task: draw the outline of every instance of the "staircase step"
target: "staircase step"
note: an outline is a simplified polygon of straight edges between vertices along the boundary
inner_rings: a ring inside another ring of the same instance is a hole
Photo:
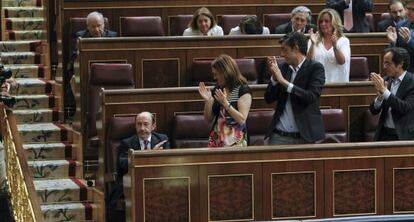
[[[43,8],[39,7],[3,7],[4,11],[5,18],[27,17],[42,17],[43,15]]]
[[[51,143],[64,142],[68,141],[68,130],[63,126],[59,124],[49,123],[38,123],[34,124],[22,124],[18,125],[18,129],[20,133],[21,139],[23,143]]]
[[[96,205],[89,203],[63,203],[59,204],[50,204],[40,205],[44,216],[45,222],[68,221],[76,221],[93,220],[93,209],[97,209]]]
[[[16,30],[18,31],[6,31],[5,39],[3,40],[47,40],[46,31],[42,30],[26,30],[22,31]]]
[[[36,41],[0,41],[0,51],[3,52],[34,52],[41,53],[43,52],[42,41],[38,40],[34,40]]]
[[[33,52],[2,52],[1,56],[1,60],[3,64],[42,64],[43,60],[42,59],[42,54]]]
[[[47,78],[45,74],[46,68],[48,68],[41,64],[37,65],[16,64],[15,64],[5,64],[5,67],[11,69],[14,78]]]
[[[35,180],[34,183],[35,188],[41,203],[48,203],[84,201],[88,201],[87,188],[86,184],[82,180],[78,179],[54,179],[52,180]]]
[[[45,29],[45,23],[43,18],[6,18],[5,21],[5,26],[6,30],[41,30]]]
[[[60,120],[62,115],[64,114],[56,110],[48,109],[24,109],[22,110],[14,110],[14,113],[16,118],[17,124],[21,124],[49,122],[56,122]]]
[[[54,82],[55,81],[50,81],[42,79],[25,78],[19,79],[21,78],[17,79],[16,79],[18,86],[16,90],[13,90],[12,94],[21,95],[43,94],[48,94],[52,93],[52,86]]]
[[[40,109],[51,108],[55,107],[55,97],[51,95],[21,95],[23,96],[17,95],[19,96],[15,96],[16,100],[16,105],[12,108],[17,109]]]
[[[75,178],[82,175],[76,175],[80,173],[82,167],[83,167],[81,163],[74,160],[28,160],[28,165],[32,172],[34,179],[53,179]]]
[[[74,144],[64,143],[43,143],[41,144],[24,144],[23,147],[25,149],[26,153],[27,159],[32,160],[36,159],[39,160],[46,160],[46,159],[50,160],[63,159],[68,160],[73,159],[76,155],[76,147]]]
[[[42,5],[42,0],[3,0],[2,3],[3,7],[25,7],[29,6],[34,7],[41,7]]]

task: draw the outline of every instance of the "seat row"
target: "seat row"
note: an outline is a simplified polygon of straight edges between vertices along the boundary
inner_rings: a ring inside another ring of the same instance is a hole
[[[144,16],[124,17],[120,17],[120,31],[119,35],[122,37],[145,36],[163,36],[167,35],[172,36],[181,36],[191,20],[193,15],[177,15],[168,17],[168,33],[165,33],[163,26],[162,20],[160,16]],[[275,28],[280,25],[290,21],[291,13],[279,13],[277,14],[267,14],[263,15],[263,25],[269,28],[271,34],[274,34]],[[231,28],[233,28],[239,25],[240,21],[245,15],[217,15],[217,24],[222,27],[225,35],[229,34]],[[80,17],[74,17],[70,19],[70,27],[72,35],[78,31],[86,28],[86,18]],[[367,14],[367,18],[369,23],[371,33],[376,31],[373,14]],[[381,16],[381,20],[389,17],[389,13],[383,13]],[[104,20],[108,23],[108,19]],[[109,27],[107,23],[105,27]]]

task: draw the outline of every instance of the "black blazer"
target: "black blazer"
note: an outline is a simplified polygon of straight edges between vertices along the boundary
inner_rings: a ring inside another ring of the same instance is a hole
[[[118,153],[117,174],[119,178],[123,178],[121,177],[128,172],[128,153],[129,149],[140,150],[141,150],[139,139],[137,135],[134,135],[121,141],[120,145],[117,148]],[[162,145],[163,149],[169,149],[170,147],[169,141],[168,141],[168,137],[164,134],[157,133],[153,132],[151,135],[151,148],[152,148],[157,144],[165,140],[167,140],[167,142]]]
[[[378,110],[374,108],[374,102],[371,103],[369,108],[371,113],[375,115],[381,112],[379,122],[376,131],[374,139],[379,140],[379,135],[380,131],[384,126],[385,121],[387,112],[389,107],[391,107],[392,116],[398,136],[400,140],[414,140],[414,78],[413,73],[407,72],[398,89],[396,95],[391,94],[388,99],[383,101],[381,106]],[[391,84],[390,77],[385,77],[384,79],[389,82],[389,87]]]
[[[377,24],[377,31],[380,32],[386,32],[386,29],[390,26],[395,27],[396,25],[393,21],[392,19],[386,19],[379,21]]]
[[[319,106],[320,104],[320,96],[325,80],[325,75],[324,68],[322,64],[313,60],[306,59],[299,70],[293,82],[294,86],[290,95],[291,102],[295,120],[297,126],[300,134],[303,139],[309,142],[315,142],[324,138],[325,136],[325,132],[322,117]],[[274,87],[270,81],[265,93],[265,99],[267,103],[271,103],[277,100],[277,103],[271,124],[266,133],[266,137],[269,137],[279,121],[287,102],[288,95],[287,88],[278,83]],[[289,80],[291,76],[292,72],[288,64],[285,63],[279,67],[285,79]]]
[[[370,32],[370,28],[367,20],[365,14],[367,12],[371,12],[373,9],[373,4],[372,0],[353,0],[352,5],[353,29],[349,32],[358,32],[356,33]],[[350,6],[344,1],[346,0],[326,0],[326,5],[328,8],[332,8],[336,10],[340,15],[342,20],[343,23],[344,21],[344,10],[348,8]]]
[[[279,25],[275,29],[275,34],[287,34],[291,32],[292,32],[292,26],[291,22],[290,22]],[[311,29],[313,29],[315,33],[317,30],[317,29],[316,25],[312,24],[307,24],[305,27],[305,33],[309,33],[307,32]]]

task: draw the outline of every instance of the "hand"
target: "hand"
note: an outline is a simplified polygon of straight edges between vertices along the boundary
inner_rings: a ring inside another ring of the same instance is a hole
[[[220,89],[217,89],[215,92],[214,98],[223,106],[228,106],[227,94],[225,90],[224,91]]]
[[[163,149],[163,145],[168,141],[166,140],[165,140],[161,141],[161,142],[156,144],[153,148],[153,150],[159,150]]]
[[[337,43],[338,39],[337,35],[334,33],[331,37],[332,45],[335,49],[337,47]]]
[[[383,94],[386,89],[387,91],[388,82],[385,81],[381,76],[381,75],[374,72],[373,71],[370,75],[370,78],[374,85],[374,86],[378,93],[382,95]]]
[[[387,34],[387,38],[390,43],[395,44],[397,40],[397,35],[396,28],[391,26],[389,26],[386,30]]]
[[[204,101],[208,101],[212,100],[212,95],[210,89],[209,89],[205,86],[204,82],[200,82],[199,84],[199,88],[198,89],[199,93],[204,100]]]
[[[411,32],[410,31],[407,27],[402,27],[399,29],[399,33],[398,33],[406,43],[407,42],[411,39],[410,38]]]
[[[309,32],[310,36],[310,41],[311,39],[312,44],[316,44],[317,41],[319,37],[319,32],[314,33],[312,28],[311,30],[310,28]]]
[[[269,57],[267,57],[267,66],[271,73],[274,81],[276,81],[280,82],[281,79],[283,79],[283,77],[279,68],[277,62],[276,58],[273,56]]]

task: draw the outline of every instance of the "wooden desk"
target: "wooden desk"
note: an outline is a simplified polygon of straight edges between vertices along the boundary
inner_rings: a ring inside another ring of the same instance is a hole
[[[130,154],[129,174],[124,178],[128,221],[218,221],[233,220],[238,221],[284,219],[298,219],[361,215],[408,213],[414,210],[414,194],[411,190],[414,185],[414,142],[398,142],[331,144],[262,147],[147,151],[136,151]]]

